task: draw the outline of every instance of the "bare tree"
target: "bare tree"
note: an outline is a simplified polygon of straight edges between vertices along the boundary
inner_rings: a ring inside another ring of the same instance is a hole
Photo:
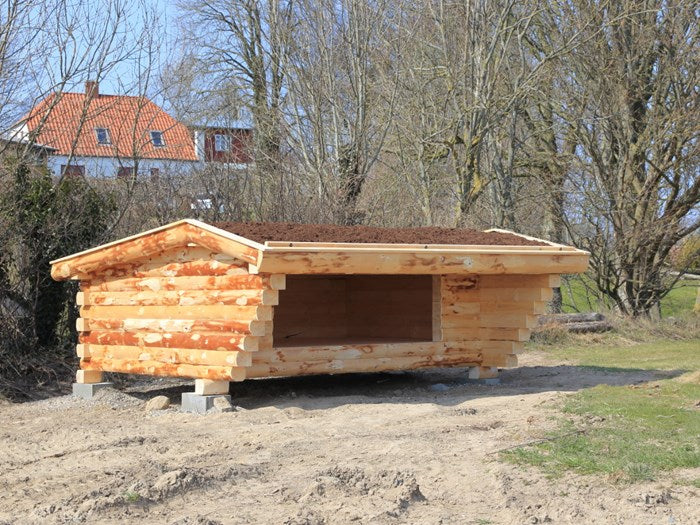
[[[558,88],[561,99],[556,112],[545,111],[545,119],[565,121],[556,149],[551,139],[547,162],[557,165],[557,149],[573,160],[566,183],[569,192],[563,216],[575,241],[592,252],[593,277],[600,292],[624,313],[634,315],[650,314],[673,284],[665,270],[669,253],[674,244],[699,228],[700,180],[698,176],[700,109],[697,103],[699,59],[697,49],[698,25],[694,3],[685,1],[663,2],[650,0],[643,2],[584,1],[562,4],[556,22],[558,29],[582,28],[576,48],[560,66]]]

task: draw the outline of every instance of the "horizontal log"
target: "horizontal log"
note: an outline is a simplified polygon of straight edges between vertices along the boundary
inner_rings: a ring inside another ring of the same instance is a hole
[[[561,286],[561,279],[559,275],[519,275],[484,275],[480,277],[479,284],[479,288],[553,288]]]
[[[574,323],[570,323],[563,325],[569,332],[576,333],[596,333],[609,331],[613,329],[613,325],[609,322],[604,320],[605,321],[598,321]]]
[[[241,350],[252,352],[258,351],[260,338],[255,336],[217,332],[132,332],[98,331],[79,333],[79,342],[89,344],[138,346],[151,347],[182,348],[209,350],[220,350],[224,351]]]
[[[523,347],[522,343],[509,341],[466,341],[445,343],[444,342],[405,342],[315,346],[277,347],[267,351],[253,353],[253,364],[334,360],[349,361],[355,359],[397,358],[401,357],[434,356],[463,356],[469,354],[473,360],[479,360],[487,356],[491,358],[515,353],[521,351]]]
[[[89,360],[98,359],[123,360],[182,364],[216,366],[224,366],[244,367],[252,365],[252,354],[248,352],[236,351],[226,351],[174,348],[112,345],[83,344],[78,350],[78,356]]]
[[[91,281],[85,281],[81,283],[81,291],[88,292],[111,291],[154,291],[201,290],[279,289],[284,289],[286,280],[284,275],[241,275],[207,276],[169,277],[157,277],[143,278],[133,277],[114,279],[95,279]]]
[[[114,278],[122,277],[195,276],[206,276],[247,274],[247,263],[241,260],[197,246],[189,246],[185,247],[179,247],[142,260],[138,260],[125,264],[107,268],[99,272],[100,276]]]
[[[458,273],[485,274],[547,274],[578,273],[586,270],[588,263],[588,255],[578,252],[558,252],[554,254],[534,253],[518,253],[503,251],[499,253],[483,253],[487,250],[480,250],[472,252],[444,251],[416,251],[405,253],[382,251],[314,251],[310,249],[306,252],[284,251],[269,251],[261,252],[261,260],[256,266],[258,273],[309,274],[313,273],[322,274],[435,274]]]
[[[479,366],[482,361],[474,361],[471,355],[466,354],[455,356],[426,356],[395,358],[356,359],[346,361],[336,360],[296,362],[273,364],[255,364],[245,370],[248,378],[328,374],[371,372],[419,369],[419,368],[434,367]]]
[[[185,319],[126,318],[122,319],[104,318],[97,319],[77,318],[76,323],[77,332],[87,332],[95,330],[114,331],[126,331],[179,332],[187,333],[217,331],[246,335],[261,336],[271,333],[272,327],[270,322],[251,320],[242,321],[238,320]]]
[[[206,319],[237,320],[241,321],[250,320],[268,321],[272,319],[272,307],[268,306],[203,305],[197,306],[84,306],[79,309],[81,317],[89,319],[132,319],[136,318],[161,319]]]
[[[556,314],[544,315],[539,318],[539,324],[561,324],[587,322],[604,321],[606,317],[600,313],[591,313],[578,313]]]
[[[482,313],[498,313],[509,314],[514,313],[541,314],[545,312],[546,308],[546,303],[542,301],[500,302],[457,302],[447,301],[442,306],[442,317],[446,318],[465,315],[466,316],[473,316]]]
[[[515,302],[538,301],[550,301],[553,296],[553,292],[551,288],[485,288],[483,289],[476,289],[463,292],[451,292],[447,291],[443,293],[443,301],[447,303],[470,302]]]
[[[441,321],[443,330],[447,329],[458,328],[534,328],[537,324],[537,319],[535,315],[521,314],[505,314],[484,313],[474,316],[462,315],[464,316],[447,317],[443,316]]]
[[[76,303],[81,306],[90,305],[148,306],[153,305],[167,306],[214,305],[218,304],[246,306],[267,305],[278,305],[278,291],[274,290],[252,289],[254,290],[199,290],[193,291],[185,290],[173,291],[105,292],[77,292]]]
[[[155,361],[121,360],[117,359],[97,358],[93,357],[88,360],[81,360],[81,369],[88,370],[114,372],[158,376],[197,378],[219,381],[243,381],[246,377],[246,367],[216,366],[205,365],[207,366],[167,363]]]
[[[445,329],[442,336],[444,342],[469,340],[484,341],[494,340],[495,341],[511,341],[520,342],[529,341],[531,330],[523,328],[488,328],[478,327],[476,328],[463,328]]]

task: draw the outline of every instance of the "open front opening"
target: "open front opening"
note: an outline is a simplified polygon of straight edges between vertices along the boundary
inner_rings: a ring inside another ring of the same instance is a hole
[[[432,276],[425,275],[287,275],[286,290],[280,291],[279,304],[275,307],[273,339],[274,347],[309,346],[416,341],[432,341]]]

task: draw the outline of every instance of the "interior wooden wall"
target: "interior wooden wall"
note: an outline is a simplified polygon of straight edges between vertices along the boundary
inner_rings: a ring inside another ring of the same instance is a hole
[[[430,341],[432,337],[432,280],[430,276],[392,275],[334,275],[330,276],[290,275],[287,279],[285,290],[281,292],[279,305],[275,309],[274,332],[274,347],[295,346],[299,344],[341,344],[345,342],[367,343],[378,339],[397,340],[417,340]]]

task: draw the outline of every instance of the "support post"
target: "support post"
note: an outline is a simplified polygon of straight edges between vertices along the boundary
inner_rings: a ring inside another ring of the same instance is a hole
[[[470,380],[479,380],[479,382],[482,382],[487,385],[495,385],[500,384],[499,373],[498,367],[486,367],[481,366],[477,367],[473,367],[469,368],[468,376]]]
[[[229,411],[231,397],[228,395],[229,389],[229,381],[216,381],[204,379],[195,379],[195,392],[182,393],[181,410],[184,412],[204,414],[219,404],[223,405],[225,411]],[[216,403],[217,399],[222,399],[223,401]]]
[[[72,386],[72,392],[73,396],[88,400],[92,399],[98,391],[108,387],[112,387],[113,383],[103,381],[102,372],[97,370],[78,370],[76,374],[76,381]]]

